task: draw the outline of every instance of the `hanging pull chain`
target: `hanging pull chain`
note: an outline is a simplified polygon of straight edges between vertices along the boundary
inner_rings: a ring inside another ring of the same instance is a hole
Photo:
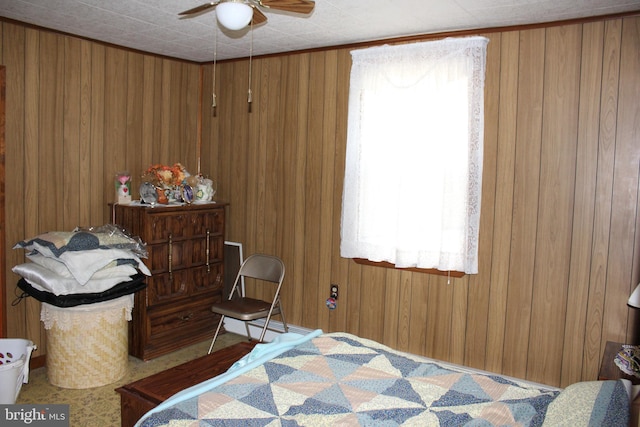
[[[253,17],[250,25],[250,48],[249,63],[248,86],[248,112],[251,113],[252,109],[252,92],[251,88],[252,82],[252,65],[253,43]]]
[[[213,68],[213,72],[212,81],[213,79],[212,88],[212,102],[211,106],[212,112],[212,116],[216,118],[217,112],[217,99],[215,91],[216,81],[216,76],[217,54],[217,25],[214,29],[215,33],[214,40],[214,49]]]

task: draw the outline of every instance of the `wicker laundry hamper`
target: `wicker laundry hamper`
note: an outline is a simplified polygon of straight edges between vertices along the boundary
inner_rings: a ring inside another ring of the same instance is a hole
[[[46,363],[49,383],[63,388],[78,389],[91,388],[113,383],[121,378],[127,373],[128,361],[128,326],[127,321],[131,320],[131,311],[133,307],[133,295],[127,295],[110,301],[65,308],[57,307],[46,303],[42,303],[41,319],[45,325],[47,341]]]

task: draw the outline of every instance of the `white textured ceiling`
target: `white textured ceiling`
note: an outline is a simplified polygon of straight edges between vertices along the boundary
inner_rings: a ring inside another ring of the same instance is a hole
[[[314,13],[304,16],[262,9],[268,19],[267,23],[255,27],[252,34],[247,30],[231,32],[217,27],[214,11],[186,19],[179,19],[178,13],[206,2],[202,0],[0,0],[0,16],[34,25],[155,54],[199,62],[210,62],[214,56],[214,47],[217,33],[217,60],[249,56],[251,43],[253,38],[253,55],[259,55],[385,39],[397,37],[457,30],[486,28],[563,20],[620,13],[640,10],[640,0],[316,0]]]

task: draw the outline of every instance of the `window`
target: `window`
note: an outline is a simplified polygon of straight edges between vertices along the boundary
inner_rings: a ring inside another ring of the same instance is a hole
[[[384,46],[352,51],[352,62],[341,237],[341,257],[390,262],[401,268],[412,267],[477,273],[477,257],[482,175],[483,107],[484,74],[487,39],[483,37],[469,37],[392,46]]]

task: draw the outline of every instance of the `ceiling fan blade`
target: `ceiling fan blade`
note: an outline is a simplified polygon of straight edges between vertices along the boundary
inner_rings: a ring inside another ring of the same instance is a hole
[[[252,19],[253,21],[253,25],[257,25],[263,23],[267,21],[267,17],[256,7],[253,7],[253,15]]]
[[[192,15],[200,13],[206,11],[211,8],[213,8],[219,4],[219,1],[215,1],[213,2],[209,2],[188,10],[179,13],[179,15],[183,16],[188,15]]]
[[[259,4],[264,7],[269,8],[296,13],[307,14],[311,13],[315,6],[315,2],[308,0],[258,0]]]

